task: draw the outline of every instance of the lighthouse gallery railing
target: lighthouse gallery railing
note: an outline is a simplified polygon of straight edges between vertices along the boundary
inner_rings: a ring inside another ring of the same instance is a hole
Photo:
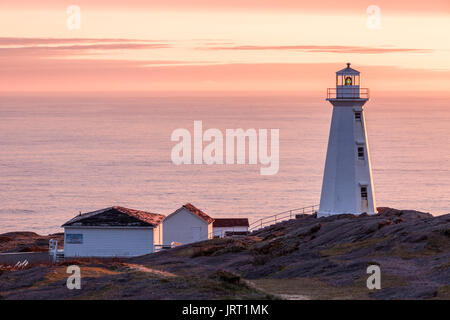
[[[344,87],[342,88],[328,88],[327,91],[327,99],[369,99],[370,95],[370,91],[369,88],[358,88]]]

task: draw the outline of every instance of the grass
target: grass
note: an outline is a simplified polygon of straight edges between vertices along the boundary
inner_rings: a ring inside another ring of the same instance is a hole
[[[173,252],[174,255],[178,257],[189,257],[194,258],[204,256],[217,256],[228,253],[236,253],[244,251],[260,240],[255,237],[250,239],[245,241],[245,240],[226,238],[217,238],[206,241],[198,244],[194,244],[184,247],[175,249]]]
[[[411,250],[411,246],[401,245],[397,246],[393,248],[388,252],[384,253],[385,255],[390,256],[394,256],[399,257],[405,259],[411,259],[423,257],[427,257],[440,254],[446,252],[450,250],[450,241],[447,237],[440,234],[435,233],[427,239],[426,245],[421,249],[415,251]]]
[[[206,241],[173,249],[173,254],[178,257],[188,257],[204,255],[209,255],[218,250],[225,247],[230,240],[226,238],[217,238]]]
[[[55,282],[62,281],[66,281],[70,274],[67,273],[67,266],[58,266],[49,269],[51,270],[46,274],[44,279],[35,283],[31,288],[39,288],[50,284]],[[98,267],[80,266],[81,274],[81,278],[95,278],[110,275],[120,274],[118,272],[105,268]]]
[[[360,300],[370,299],[370,293],[375,291],[367,289],[366,283],[368,275],[359,278],[351,284],[347,286],[335,286],[322,279],[316,278],[304,278],[282,279],[259,279],[250,281],[258,287],[267,292],[289,299],[317,299],[321,300],[346,299],[356,299]],[[381,285],[382,289],[387,288],[405,286],[405,281],[400,277],[392,275],[388,275],[384,274],[381,279]]]
[[[369,247],[383,242],[389,240],[390,237],[383,237],[381,238],[372,238],[361,241],[352,242],[346,243],[341,243],[334,246],[330,248],[324,249],[318,252],[323,256],[338,256],[342,255],[347,254],[355,250]]]
[[[450,262],[445,262],[447,263],[444,263],[438,266],[433,268],[433,271],[436,271],[448,269],[450,268]]]
[[[440,300],[450,300],[450,285],[440,287],[437,291],[437,294],[435,298],[435,299]]]

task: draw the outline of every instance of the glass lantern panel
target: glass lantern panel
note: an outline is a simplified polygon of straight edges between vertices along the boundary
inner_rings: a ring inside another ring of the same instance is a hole
[[[347,86],[351,86],[353,83],[352,77],[350,76],[345,76],[345,80],[344,84]]]

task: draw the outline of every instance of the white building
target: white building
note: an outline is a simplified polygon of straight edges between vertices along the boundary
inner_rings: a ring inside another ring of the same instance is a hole
[[[164,215],[157,214],[115,206],[100,210],[79,215],[62,225],[65,234],[64,249],[64,257],[129,257],[142,255],[154,252],[154,245],[158,245],[162,244],[163,229],[162,222],[165,217]]]
[[[164,245],[170,245],[174,242],[184,244],[196,242],[213,238],[212,237],[212,224],[214,219],[209,216],[205,213],[191,204],[189,203],[184,205],[171,214],[166,217],[163,222],[164,228],[163,241]]]
[[[369,149],[363,105],[369,100],[369,91],[365,88],[360,88],[360,72],[350,68],[350,62],[346,68],[336,73],[336,88],[328,89],[328,95],[327,99],[333,106],[333,110],[321,195],[318,217],[344,213],[359,214],[363,213],[376,214],[376,208]]]
[[[213,237],[223,237],[233,235],[246,235],[248,232],[249,222],[247,218],[215,218],[213,224]]]

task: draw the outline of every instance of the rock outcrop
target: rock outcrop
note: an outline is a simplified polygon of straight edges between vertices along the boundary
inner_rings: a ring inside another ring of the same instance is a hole
[[[227,298],[250,299],[260,299],[277,297],[291,299],[450,299],[450,214],[434,217],[429,214],[411,210],[399,210],[388,208],[379,208],[379,214],[371,216],[365,215],[356,216],[349,214],[320,218],[313,215],[301,215],[295,219],[279,223],[254,232],[250,235],[210,240],[183,246],[161,252],[125,260],[92,260],[68,261],[51,266],[30,266],[25,270],[0,272],[0,296],[6,299],[63,299],[74,298],[97,299],[222,299]],[[82,290],[68,290],[65,286],[66,274],[65,269],[68,264],[81,265],[84,286]],[[381,289],[369,290],[366,285],[368,265],[379,265],[381,272]],[[2,234],[0,238],[0,245],[13,241],[13,234]],[[31,243],[36,244],[40,236],[31,235]],[[23,234],[20,246],[27,246]]]

